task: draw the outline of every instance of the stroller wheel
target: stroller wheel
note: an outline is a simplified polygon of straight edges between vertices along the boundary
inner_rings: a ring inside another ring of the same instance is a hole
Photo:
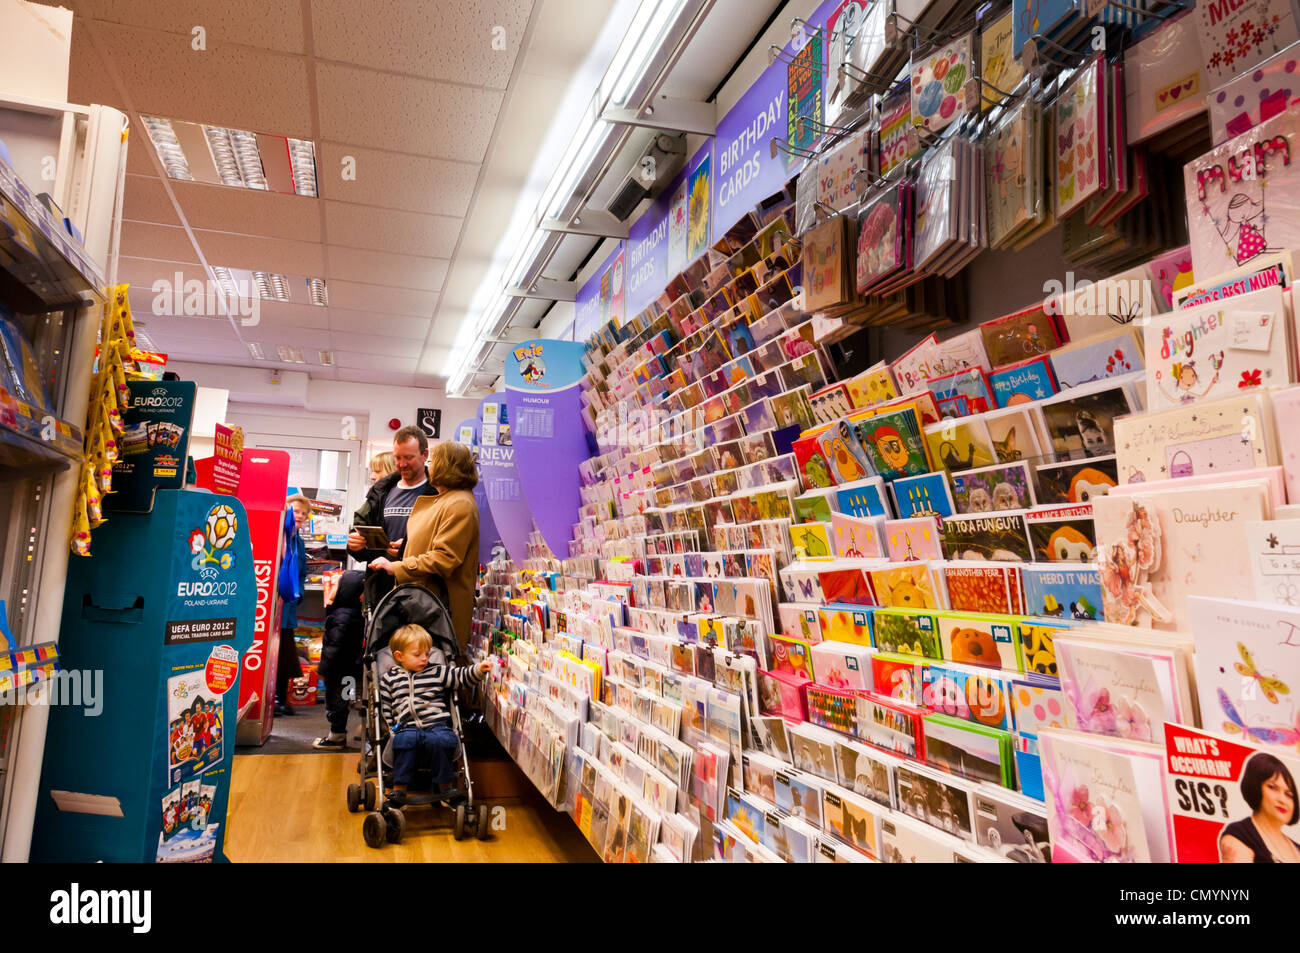
[[[384,816],[376,811],[367,814],[363,822],[362,834],[367,846],[377,849],[384,845],[386,834],[386,824]]]
[[[457,805],[455,818],[454,831],[453,831],[455,840],[460,841],[464,839],[466,832],[467,817],[468,813],[464,803]]]
[[[487,840],[489,832],[489,812],[486,805],[478,804],[475,810],[477,819],[476,830],[476,835],[479,840]]]
[[[348,785],[347,790],[347,804],[349,812],[355,813],[360,810],[362,803],[362,793],[360,784],[353,783]]]
[[[364,787],[364,806],[367,811],[373,811],[377,803],[377,792],[376,787],[373,781],[366,781]]]
[[[403,836],[406,824],[404,814],[400,809],[393,808],[387,812],[387,830],[386,832],[388,841],[395,844],[400,842]]]

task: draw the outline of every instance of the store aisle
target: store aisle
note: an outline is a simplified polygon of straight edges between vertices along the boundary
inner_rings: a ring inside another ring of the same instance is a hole
[[[552,809],[525,781],[526,796],[488,801],[504,808],[505,831],[496,831],[488,841],[454,841],[450,812],[418,809],[409,810],[407,833],[401,844],[374,850],[366,847],[361,837],[362,814],[349,814],[344,803],[345,785],[356,778],[357,753],[336,754],[236,756],[233,763],[226,850],[231,862],[450,862],[473,863],[504,862],[592,862],[598,859],[570,819]],[[518,771],[512,764],[497,761],[493,767]]]

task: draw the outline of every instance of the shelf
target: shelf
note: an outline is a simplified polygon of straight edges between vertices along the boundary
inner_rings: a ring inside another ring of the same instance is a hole
[[[10,166],[0,160],[0,295],[15,310],[26,313],[38,313],[104,302],[104,276],[82,247],[18,177]]]
[[[79,465],[83,458],[83,437],[79,429],[21,401],[10,398],[8,404],[0,403],[0,482],[21,479],[38,472],[67,469],[75,464]],[[52,431],[43,423],[48,417]],[[45,439],[45,433],[50,433],[50,439]]]

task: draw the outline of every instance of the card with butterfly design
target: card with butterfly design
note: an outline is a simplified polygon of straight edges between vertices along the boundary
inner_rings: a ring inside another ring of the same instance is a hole
[[[1192,618],[1190,626],[1195,646],[1195,663],[1202,724],[1211,730],[1244,737],[1250,743],[1270,748],[1295,750],[1300,743],[1300,608],[1220,598],[1197,597],[1188,600]]]
[[[1101,106],[1106,99],[1106,85],[1103,58],[1097,57],[1077,71],[1062,91],[1054,107],[1055,117],[1054,202],[1057,218],[1063,218],[1090,198],[1107,187],[1105,158],[1106,138]]]

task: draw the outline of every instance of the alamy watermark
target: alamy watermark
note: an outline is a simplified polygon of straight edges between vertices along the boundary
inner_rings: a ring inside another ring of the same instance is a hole
[[[239,318],[241,326],[250,327],[260,324],[260,295],[251,282],[235,282],[231,284],[215,281],[185,280],[183,273],[175,272],[174,280],[157,279],[150,288],[155,295],[151,310],[156,316],[183,316],[192,317],[213,316],[223,313]]]
[[[12,686],[0,692],[0,706],[40,706],[83,707],[86,717],[98,717],[103,711],[103,670],[61,670],[46,677],[25,685]]]

